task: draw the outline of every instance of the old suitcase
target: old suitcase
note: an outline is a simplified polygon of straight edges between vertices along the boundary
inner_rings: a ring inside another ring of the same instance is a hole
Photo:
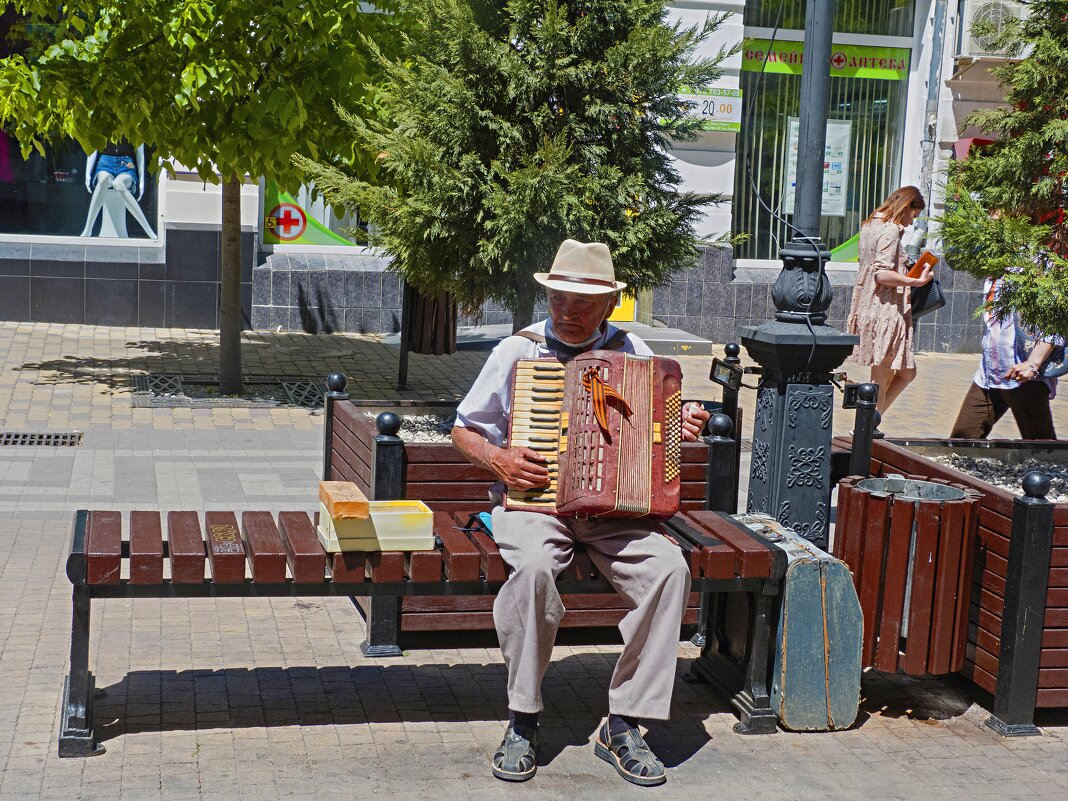
[[[772,706],[784,728],[799,731],[844,729],[856,720],[860,697],[863,616],[851,575],[846,565],[771,518],[761,515],[746,515],[738,519],[766,537],[787,554],[788,564],[783,582],[771,687]]]

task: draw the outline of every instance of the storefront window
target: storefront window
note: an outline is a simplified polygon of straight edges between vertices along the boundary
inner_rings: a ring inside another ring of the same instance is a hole
[[[897,186],[900,174],[909,56],[909,49],[835,45],[830,86],[828,153],[825,169],[823,212],[820,235],[832,250],[858,233],[861,221]],[[738,136],[733,208],[733,233],[748,233],[749,239],[735,249],[738,259],[777,259],[779,248],[793,237],[789,227],[762,207],[761,199],[781,217],[791,220],[794,193],[791,148],[796,148],[796,122],[800,109],[800,43],[776,42],[773,57],[767,58],[768,43],[751,39],[744,54],[740,83],[745,104],[742,129]]]
[[[916,0],[838,0],[835,14],[834,31],[842,33],[859,33],[879,35],[912,37]],[[772,28],[777,24],[780,29],[803,29],[806,4],[805,0],[747,0],[743,17],[745,25]]]
[[[151,155],[136,147],[113,145],[100,153],[87,155],[76,142],[63,142],[47,147],[43,156],[35,151],[24,160],[15,139],[0,131],[0,233],[9,234],[154,239],[157,226],[157,185],[150,169]],[[88,167],[94,168],[88,186],[86,180]],[[140,185],[143,162],[144,187]]]

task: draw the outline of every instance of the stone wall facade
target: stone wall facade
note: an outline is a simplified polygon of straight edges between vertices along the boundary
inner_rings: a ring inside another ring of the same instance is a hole
[[[779,273],[779,267],[735,267],[730,248],[710,247],[703,249],[698,265],[677,275],[671,283],[653,291],[652,318],[664,325],[681,329],[718,343],[737,341],[737,331],[741,326],[758,325],[774,316],[775,309],[771,299],[771,289]],[[936,271],[947,298],[947,306],[918,320],[915,343],[917,351],[975,353],[979,351],[983,324],[972,315],[982,301],[981,285],[977,280],[963,273],[956,273],[943,262]],[[834,294],[828,313],[828,324],[844,332],[857,272],[856,265],[833,263],[827,268]]]
[[[167,228],[161,243],[130,239],[122,244],[108,244],[95,239],[70,243],[0,243],[0,320],[97,325],[217,329],[219,324],[220,229]],[[253,231],[242,232],[242,288],[243,325],[250,325],[252,282],[256,235]]]

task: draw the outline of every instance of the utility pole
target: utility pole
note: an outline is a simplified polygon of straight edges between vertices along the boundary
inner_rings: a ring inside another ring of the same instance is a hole
[[[784,267],[771,291],[776,308],[775,319],[760,325],[741,328],[742,344],[763,369],[757,400],[747,511],[766,513],[816,543],[826,548],[830,521],[830,457],[834,398],[831,373],[849,356],[858,338],[826,326],[826,314],[833,292],[822,266],[831,255],[819,235],[821,215],[835,0],[808,0],[806,13],[794,216],[795,236],[779,250]]]

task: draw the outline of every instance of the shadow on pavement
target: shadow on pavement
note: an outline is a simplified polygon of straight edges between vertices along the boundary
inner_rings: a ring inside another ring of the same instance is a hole
[[[924,722],[937,722],[959,717],[977,701],[982,705],[980,690],[962,677],[955,674],[941,677],[915,677],[898,674],[884,674],[877,671],[866,671],[862,678],[862,694],[860,712],[854,728],[861,727],[870,716],[878,716],[895,719],[900,718]]]
[[[506,673],[502,663],[441,665],[431,663],[378,665],[166,671],[131,671],[122,680],[98,690],[94,711],[96,740],[103,743],[126,734],[204,729],[432,722],[447,724],[502,721],[507,718]],[[589,745],[608,710],[607,694],[616,653],[583,653],[552,661],[543,689],[546,708],[541,717],[543,741],[538,764],[550,764],[566,747]],[[709,715],[732,711],[729,702],[708,686],[678,682],[675,720],[650,723],[649,743],[669,768],[689,760],[710,739],[700,722]],[[679,660],[679,672],[686,670],[687,660]]]
[[[396,383],[397,357],[396,349],[367,336],[323,333],[316,334],[245,331],[242,336],[242,362],[246,376],[279,375],[322,378],[335,371],[345,372],[350,378],[349,392],[360,398],[360,387],[366,381],[374,386],[373,397],[381,396],[383,388]],[[217,338],[198,339],[192,336],[126,341],[124,353],[106,356],[73,353],[48,360],[22,362],[15,370],[37,373],[34,383],[40,385],[95,384],[115,390],[129,390],[133,384],[132,375],[151,373],[173,373],[185,375],[217,374],[219,370],[219,344]],[[478,373],[486,355],[470,353],[439,356],[410,355],[410,394],[458,401]]]

